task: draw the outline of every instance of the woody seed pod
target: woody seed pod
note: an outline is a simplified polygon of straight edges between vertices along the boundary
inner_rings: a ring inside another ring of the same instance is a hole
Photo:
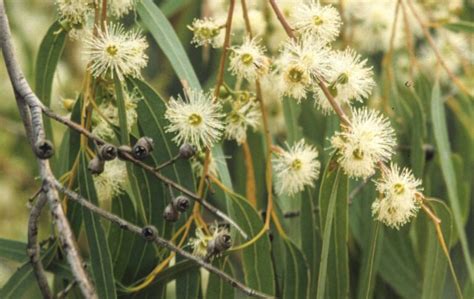
[[[101,159],[105,161],[109,161],[115,159],[117,156],[117,148],[114,146],[110,144],[105,144],[101,146],[100,146],[98,150],[98,154]]]
[[[46,139],[42,139],[42,140],[37,141],[34,147],[36,156],[39,158],[43,160],[48,159],[54,155],[54,147],[51,141],[50,141]]]
[[[97,156],[90,160],[90,161],[88,165],[88,168],[91,173],[96,175],[101,174],[104,170],[105,162]]]
[[[221,253],[230,248],[232,244],[232,240],[230,235],[227,233],[221,233],[223,234],[218,234],[215,238],[209,241],[207,247],[207,252],[209,256],[214,255]]]
[[[196,154],[196,149],[193,145],[186,143],[185,143],[179,147],[179,157],[186,160],[192,157]]]
[[[132,153],[135,158],[139,160],[142,160],[148,157],[151,151],[153,151],[154,145],[154,143],[152,139],[148,137],[140,137],[135,144],[132,149]]]
[[[164,219],[167,221],[172,222],[176,222],[179,218],[180,213],[174,208],[172,204],[168,204],[165,209],[163,215]]]
[[[158,233],[157,227],[150,225],[147,226],[143,227],[142,232],[142,236],[148,241],[152,241],[157,237]]]
[[[173,197],[172,203],[173,207],[179,212],[184,212],[189,208],[190,204],[190,200],[188,197],[181,195],[174,198]]]

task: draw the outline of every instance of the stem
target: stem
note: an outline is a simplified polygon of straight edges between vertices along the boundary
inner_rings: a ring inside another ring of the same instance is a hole
[[[227,53],[230,43],[230,36],[233,16],[235,4],[235,0],[231,0],[228,12],[227,19],[225,27],[225,36],[222,54],[220,58],[219,70],[218,72],[215,90],[214,93],[215,100],[219,99],[220,92],[220,88],[224,81],[225,62],[226,62]]]
[[[244,153],[244,158],[246,169],[246,196],[250,204],[255,208],[257,208],[256,187],[256,182],[252,155],[248,144],[246,140],[242,143],[243,155]]]
[[[38,243],[37,237],[38,233],[38,224],[41,213],[44,207],[47,202],[47,198],[40,193],[38,198],[34,204],[31,210],[28,225],[28,236],[27,253],[30,259],[39,288],[43,297],[43,298],[52,299],[53,295],[49,287],[44,268],[40,258],[40,247]]]
[[[234,287],[240,290],[249,296],[253,296],[259,298],[272,298],[271,296],[261,293],[246,286],[224,272],[216,268],[210,264],[176,246],[171,242],[155,234],[153,241],[159,246],[163,247],[180,255],[187,259],[191,260],[211,272],[217,275],[222,279]],[[80,195],[72,191],[65,188],[56,180],[54,184],[59,190],[83,207],[117,225],[122,229],[123,229],[145,238],[142,233],[142,228],[133,224],[118,216],[98,207]]]
[[[293,39],[296,39],[296,37],[293,32],[293,30],[286,20],[283,14],[276,3],[275,0],[269,0],[270,4],[278,19],[282,25],[288,36]]]
[[[256,97],[259,104],[262,116],[263,125],[265,142],[266,146],[266,166],[265,175],[267,198],[267,203],[266,216],[264,224],[262,231],[269,230],[271,218],[273,214],[273,210],[272,173],[272,165],[271,161],[272,151],[272,142],[267,113],[266,108],[264,104],[259,80],[258,79],[255,81],[256,87]],[[253,36],[245,0],[242,0],[243,15],[245,20],[247,32],[248,32],[249,36]]]
[[[450,257],[449,250],[445,241],[443,233],[441,227],[441,220],[437,217],[435,215],[431,208],[424,203],[422,203],[421,207],[428,216],[433,223],[434,224],[438,241],[447,259],[451,274],[452,274],[454,283],[455,283],[456,291],[458,298],[463,298],[463,294],[455,271],[454,266]]]

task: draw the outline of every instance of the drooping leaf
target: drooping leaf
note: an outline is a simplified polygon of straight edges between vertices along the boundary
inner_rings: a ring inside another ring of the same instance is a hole
[[[133,242],[130,241],[134,239],[134,235],[131,233],[122,229],[116,225],[112,225],[109,230],[108,235],[108,243],[114,245],[110,246],[112,260],[114,267],[114,278],[119,279],[125,274],[126,267],[132,253]],[[111,211],[118,216],[132,223],[137,223],[137,218],[135,208],[128,193],[123,193],[112,200],[112,206]]]
[[[424,214],[418,216],[423,219],[419,220],[428,222],[428,229],[425,233],[428,235],[424,262],[422,292],[422,299],[430,299],[443,298],[443,293],[446,273],[447,271],[447,261],[436,235],[435,229],[429,217]],[[441,227],[445,241],[449,247],[453,226],[452,217],[448,207],[442,201],[436,200],[431,200],[430,204],[437,216],[441,221]]]
[[[286,253],[286,263],[285,277],[283,287],[283,294],[282,298],[310,298],[309,294],[310,288],[310,276],[309,269],[304,256],[297,246],[293,244],[290,240],[284,240],[284,242]]]
[[[347,254],[346,241],[346,233],[343,226],[347,225],[347,219],[337,219],[335,215],[337,214],[342,217],[347,217],[347,199],[347,178],[342,174],[340,168],[331,159],[328,163],[324,173],[321,185],[319,200],[321,218],[322,246],[317,288],[317,298],[326,298],[326,288],[329,287],[329,292],[335,291],[340,298],[348,296],[348,285],[349,287],[347,258],[344,256]],[[332,260],[336,258],[341,258],[339,266],[337,261]],[[335,279],[332,279],[333,275],[341,275]],[[344,248],[339,249],[337,248],[341,243]],[[329,267],[329,265],[335,265],[335,268]],[[339,223],[334,223],[337,221],[342,221]],[[346,207],[344,213],[344,204]],[[333,250],[329,249],[334,246]],[[339,253],[334,252],[339,250]]]
[[[234,299],[234,289],[229,284],[225,282],[219,277],[212,273],[209,276],[209,282],[208,280],[207,290],[205,298],[208,299]],[[213,264],[227,273],[227,274],[232,275],[232,271],[228,256],[227,258],[220,259]]]
[[[87,238],[93,277],[96,288],[99,298],[116,298],[116,291],[114,277],[114,273],[111,253],[104,229],[101,224],[99,216],[95,215],[90,210],[83,208],[82,211],[85,230]],[[93,180],[87,168],[88,161],[84,152],[81,152],[81,158],[79,166],[79,187],[82,195],[94,204],[98,206],[98,200]]]
[[[33,269],[30,261],[27,261],[11,276],[0,291],[0,298],[8,299],[12,299],[23,298],[24,294],[28,293],[34,289],[39,291],[39,289]],[[45,253],[41,255],[41,261],[46,268],[53,260],[56,253],[57,246],[52,246],[47,249]]]
[[[474,22],[462,21],[456,21],[458,22],[453,22],[445,24],[444,23],[444,27],[451,31],[458,32],[474,33]]]
[[[4,258],[10,260],[18,262],[23,262],[28,258],[26,254],[26,247],[27,245],[25,243],[13,240],[5,239],[1,238],[0,241],[0,258]]]
[[[65,45],[67,33],[62,27],[58,21],[56,21],[50,26],[40,45],[36,60],[35,73],[35,92],[38,97],[46,106],[50,106],[51,100],[52,87],[54,79],[54,75]],[[50,118],[45,118],[44,121],[45,129],[47,137],[54,142],[54,139],[51,122]],[[57,158],[53,157],[54,162]]]
[[[178,38],[173,28],[161,10],[154,4],[152,0],[142,0],[137,5],[137,12],[145,26],[150,32],[157,43],[169,60],[180,80],[185,80],[192,89],[200,90],[200,83],[186,54],[181,43]]]
[[[448,134],[444,104],[441,95],[439,84],[437,81],[433,87],[431,103],[431,111],[434,135],[443,177],[446,185],[448,195],[449,203],[453,213],[454,224],[457,234],[459,237],[466,267],[468,271],[470,279],[474,282],[474,267],[471,258],[466,235],[462,221],[462,215],[454,167],[451,157],[451,152]]]

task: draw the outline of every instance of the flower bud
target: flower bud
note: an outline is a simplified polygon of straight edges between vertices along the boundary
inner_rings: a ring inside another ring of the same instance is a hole
[[[172,204],[168,204],[165,209],[163,215],[164,219],[169,222],[176,222],[179,218],[180,213],[174,208]]]
[[[179,149],[179,154],[180,158],[188,160],[196,154],[196,149],[193,145],[186,143],[182,144]]]
[[[41,159],[43,160],[48,159],[54,155],[54,147],[51,141],[44,139],[37,141],[34,147],[36,156]]]
[[[207,248],[207,252],[209,256],[211,255],[215,255],[221,253],[230,248],[232,244],[232,240],[231,236],[227,233],[222,233],[220,234],[219,234],[213,239],[208,242]]]
[[[132,149],[132,153],[135,158],[139,160],[142,160],[148,157],[151,151],[153,151],[154,145],[154,143],[152,139],[148,137],[140,137],[135,144]]]
[[[66,110],[70,112],[72,111],[74,106],[76,102],[76,100],[72,99],[64,99],[62,100],[63,108]]]
[[[117,156],[117,148],[114,146],[110,144],[105,144],[101,146],[100,146],[98,150],[98,155],[101,159],[105,161],[109,161],[115,159]]]
[[[157,227],[150,225],[147,226],[143,227],[142,232],[142,236],[148,241],[152,241],[157,238],[158,232]]]
[[[173,207],[179,212],[184,212],[189,208],[190,204],[190,199],[187,197],[183,195],[180,195],[180,196],[173,198],[172,203]]]
[[[104,171],[105,161],[104,161],[97,156],[90,160],[90,161],[88,165],[88,168],[91,173],[95,175],[101,174]]]

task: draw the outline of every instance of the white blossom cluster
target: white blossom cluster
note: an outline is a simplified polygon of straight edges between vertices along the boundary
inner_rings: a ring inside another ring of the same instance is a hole
[[[365,53],[371,54],[380,51],[386,51],[390,46],[397,50],[404,42],[403,21],[394,22],[396,1],[374,1],[358,5],[359,1],[346,1],[343,19],[336,7],[330,4],[325,5],[316,0],[302,1],[291,1],[281,0],[277,2],[295,37],[289,38],[276,16],[266,17],[259,1],[249,2],[248,12],[254,38],[248,36],[240,5],[236,5],[232,27],[230,54],[228,70],[235,76],[239,90],[245,85],[250,90],[256,90],[254,82],[258,79],[264,106],[271,124],[270,128],[275,136],[285,130],[284,111],[280,100],[294,100],[298,103],[314,97],[315,106],[325,115],[335,114],[334,104],[351,113],[348,122],[329,140],[336,160],[348,177],[367,179],[375,175],[377,170],[392,159],[397,144],[394,130],[388,119],[376,110],[363,107],[355,108],[372,94],[375,87],[374,72],[367,59],[352,48],[340,46],[338,40],[345,19],[349,24],[354,44]],[[420,181],[414,178],[410,171],[392,164],[390,170],[382,171],[380,179],[375,182],[380,195],[374,203],[372,209],[375,219],[397,229],[415,215],[419,207]],[[276,152],[272,162],[275,173],[276,194],[292,196],[312,185],[319,176],[320,166],[317,149],[303,139]],[[223,45],[227,8],[225,1],[212,1],[210,8],[212,18],[196,19],[189,28],[195,33],[192,42],[197,46],[208,45],[218,47]],[[240,105],[222,118],[224,125],[223,136],[244,142],[247,127],[257,127],[259,117],[257,113],[250,113],[251,108],[247,105]],[[197,144],[212,145],[203,138]],[[416,37],[422,31],[418,28],[413,28]],[[391,39],[392,29],[400,33]],[[170,128],[180,127],[171,120]],[[459,42],[451,46],[462,48]],[[184,130],[180,129],[178,135],[183,134]],[[237,97],[229,96],[235,102]],[[417,11],[421,11],[420,6],[416,6]],[[212,125],[207,130],[212,132]],[[248,114],[243,117],[240,112]]]
[[[140,78],[142,70],[147,66],[148,57],[145,52],[149,45],[141,32],[135,29],[128,29],[119,23],[121,18],[133,11],[137,0],[107,0],[107,22],[97,24],[97,16],[95,16],[96,5],[101,5],[98,1],[86,0],[55,0],[59,18],[64,30],[68,31],[71,38],[82,41],[86,70],[98,83],[99,88],[94,93],[92,116],[92,132],[105,140],[111,141],[116,138],[114,127],[118,127],[120,123],[118,110],[117,97],[115,93],[114,80],[117,79],[122,82],[127,78]],[[127,173],[124,163],[117,160],[106,163],[102,173],[93,177],[100,200],[105,201],[112,199],[122,191],[127,182]],[[128,131],[131,132],[136,123],[137,117],[137,104],[140,99],[137,93],[127,88],[126,84],[122,84]],[[74,105],[74,101],[69,100],[67,110],[70,111]]]

